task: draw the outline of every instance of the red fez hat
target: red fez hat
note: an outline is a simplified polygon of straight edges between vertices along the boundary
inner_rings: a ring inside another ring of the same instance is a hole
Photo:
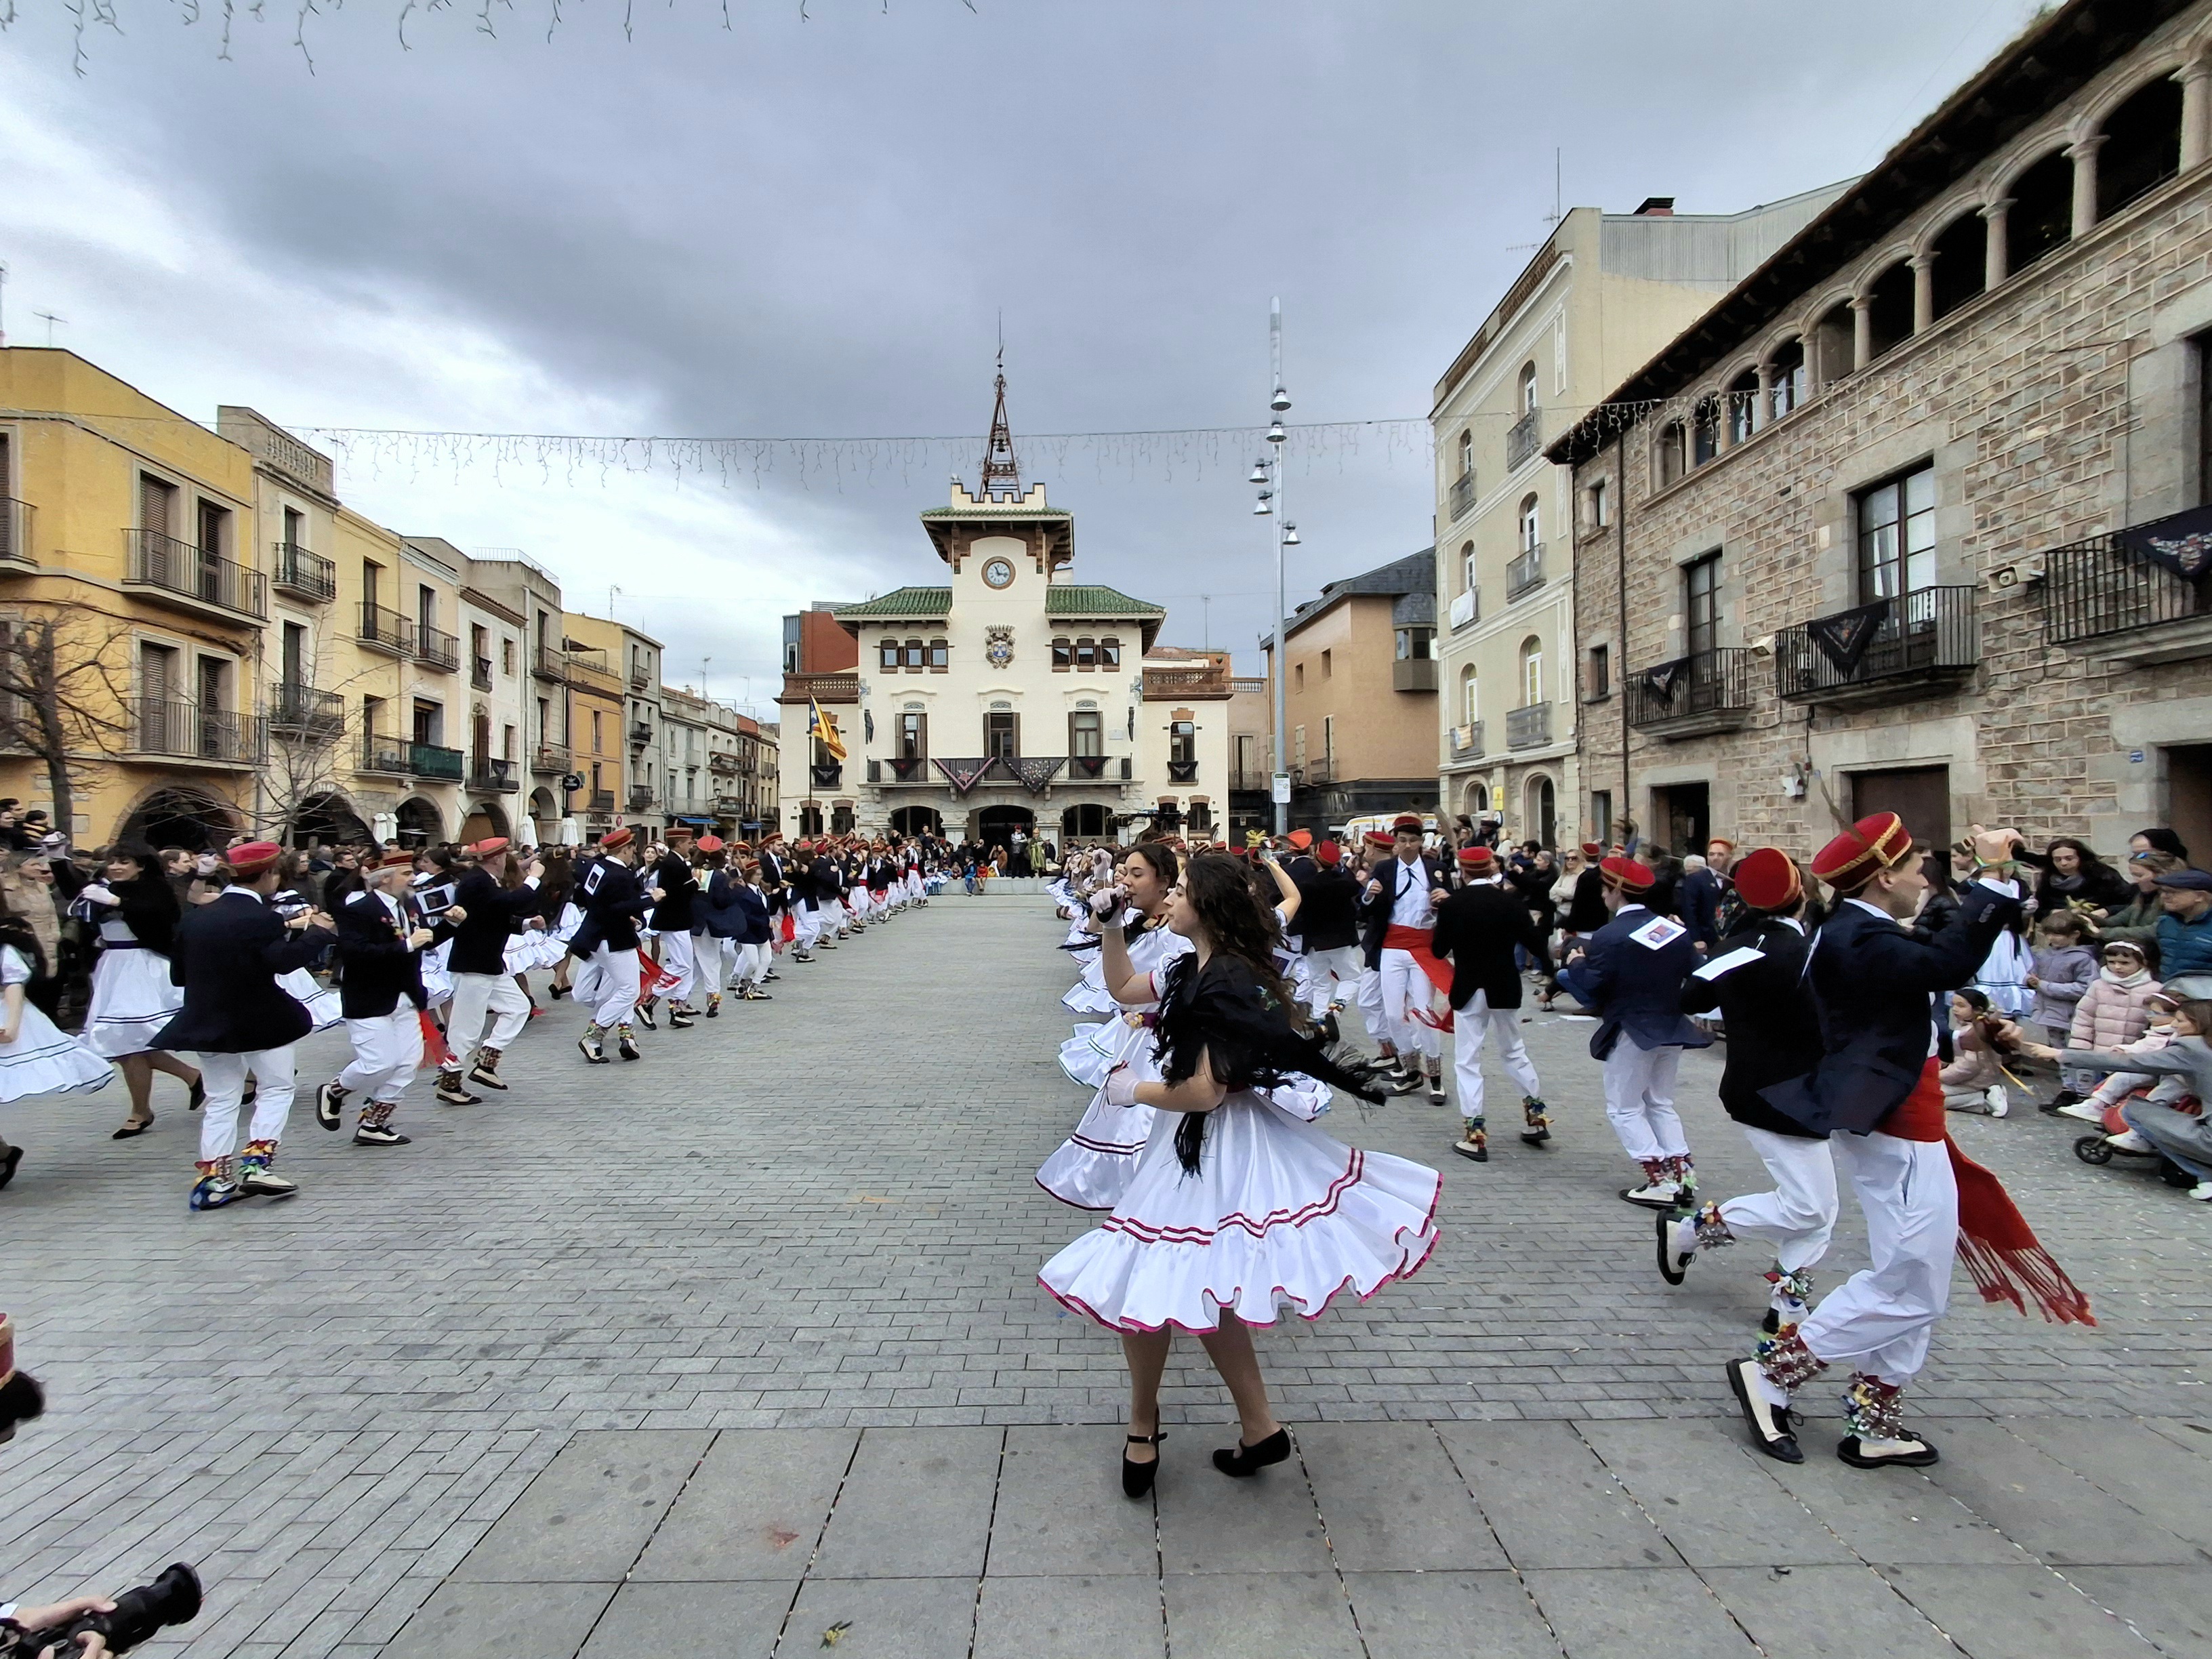
[[[1462,869],[1476,874],[1486,874],[1495,867],[1496,860],[1492,850],[1486,845],[1478,843],[1460,849],[1456,859]]]
[[[672,842],[681,839],[690,839],[695,832],[688,826],[680,824],[672,825],[665,831],[664,839]]]
[[[1379,830],[1371,830],[1365,833],[1365,842],[1370,847],[1389,848],[1395,846],[1395,838],[1391,834]]]
[[[1342,856],[1342,848],[1333,840],[1323,840],[1315,849],[1315,856],[1322,865],[1333,866],[1340,863]]]
[[[1313,837],[1310,831],[1304,829],[1291,830],[1286,839],[1290,847],[1296,850],[1304,851],[1313,846]]]
[[[1849,830],[1835,837],[1815,855],[1811,866],[1813,874],[1840,892],[1850,892],[1865,884],[1876,872],[1897,866],[1911,852],[1911,840],[1902,820],[1895,812],[1881,812],[1862,818]]]
[[[1602,844],[1595,841],[1587,841],[1580,844],[1580,851],[1588,859],[1601,859],[1605,854]]]
[[[697,849],[702,853],[710,854],[723,850],[725,843],[721,838],[710,833],[699,836],[696,842]]]
[[[1607,884],[1629,892],[1642,893],[1650,890],[1656,880],[1653,869],[1636,860],[1621,854],[1605,858],[1600,866],[1604,878]]]
[[[1715,836],[1708,838],[1707,847],[1718,846],[1733,854],[1735,849],[1735,843],[1723,836]]]
[[[1753,849],[1736,862],[1734,873],[1738,891],[1747,906],[1768,912],[1786,908],[1802,896],[1802,885],[1798,869],[1792,859],[1777,848],[1763,847]]]
[[[502,836],[493,836],[483,840],[472,845],[468,850],[479,858],[488,857],[508,849],[510,843],[509,838]]]
[[[283,856],[283,848],[274,842],[253,842],[239,845],[229,851],[225,860],[235,877],[248,878],[258,876],[269,869]]]
[[[1425,826],[1421,817],[1417,814],[1407,812],[1398,815],[1393,821],[1391,828],[1393,834],[1407,832],[1425,833]]]
[[[605,834],[599,845],[604,849],[615,850],[629,845],[634,838],[632,830],[627,827],[619,827]]]

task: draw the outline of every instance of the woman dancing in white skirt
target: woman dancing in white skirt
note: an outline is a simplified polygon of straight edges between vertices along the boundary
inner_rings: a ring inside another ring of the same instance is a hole
[[[155,1121],[150,1103],[153,1073],[161,1071],[186,1082],[195,1109],[204,1098],[198,1071],[182,1059],[149,1046],[183,1003],[183,990],[171,983],[169,952],[181,908],[151,848],[120,844],[110,848],[102,881],[83,881],[68,858],[58,856],[52,863],[58,883],[72,902],[72,911],[97,926],[102,949],[94,969],[82,1039],[94,1052],[114,1062],[123,1074],[131,1103],[125,1120],[112,1138],[135,1138]]]
[[[1212,1456],[1222,1473],[1244,1477],[1290,1455],[1289,1436],[1273,1417],[1247,1326],[1271,1324],[1284,1306],[1313,1320],[1344,1290],[1362,1297],[1416,1271],[1434,1248],[1437,1173],[1407,1160],[1343,1146],[1267,1091],[1298,1098],[1304,1077],[1381,1100],[1368,1077],[1338,1066],[1310,1033],[1274,967],[1267,930],[1240,863],[1224,855],[1203,854],[1191,860],[1168,903],[1169,925],[1194,947],[1153,975],[1133,975],[1122,938],[1092,906],[1112,994],[1125,1005],[1159,1000],[1157,1081],[1125,1065],[1108,1077],[1108,1100],[1161,1113],[1127,1188],[1108,1219],[1047,1262],[1039,1280],[1057,1300],[1121,1334],[1132,1384],[1123,1490],[1133,1498],[1151,1491],[1158,1458],[1158,1390],[1174,1329],[1196,1334],[1233,1396],[1243,1430],[1237,1444]]]

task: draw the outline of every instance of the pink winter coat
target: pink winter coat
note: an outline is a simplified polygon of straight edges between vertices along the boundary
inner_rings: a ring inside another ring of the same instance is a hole
[[[2142,1036],[2148,1025],[2148,999],[2161,991],[2160,982],[2145,972],[2136,984],[2121,984],[2107,968],[2100,971],[2082,996],[2073,1017],[2067,1046],[2110,1051]]]

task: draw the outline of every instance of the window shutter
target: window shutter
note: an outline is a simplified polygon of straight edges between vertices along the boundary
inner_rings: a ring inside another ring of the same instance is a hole
[[[150,475],[141,473],[140,518],[142,529],[166,536],[173,533],[172,505],[175,492],[165,482]]]
[[[1011,717],[1010,744],[1010,755],[1018,758],[1022,753],[1020,737],[1020,715],[1017,713]]]

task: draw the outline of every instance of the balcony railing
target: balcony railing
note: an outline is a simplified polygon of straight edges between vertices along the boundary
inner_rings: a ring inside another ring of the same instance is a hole
[[[1231,769],[1228,786],[1231,793],[1269,793],[1272,788],[1272,778],[1265,769]]]
[[[1448,611],[1449,625],[1454,629],[1469,626],[1479,621],[1480,617],[1480,590],[1471,586],[1450,601]]]
[[[1294,769],[1294,781],[1308,787],[1325,786],[1335,782],[1337,775],[1337,764],[1333,757],[1326,757],[1299,769]]]
[[[307,685],[279,680],[270,686],[267,718],[270,729],[279,736],[311,739],[330,738],[343,732],[345,723],[345,701],[341,696]]]
[[[1506,446],[1508,471],[1516,470],[1536,453],[1540,442],[1540,410],[1531,409],[1520,417],[1508,431]]]
[[[837,672],[806,674],[787,672],[778,702],[803,704],[811,699],[823,702],[854,702],[859,699],[859,678],[856,671],[842,671]]]
[[[0,562],[18,566],[33,566],[31,527],[33,510],[30,504],[11,497],[0,496]]]
[[[646,690],[651,688],[651,678],[645,666],[638,662],[633,661],[629,666],[628,678],[630,688],[634,690]]]
[[[478,656],[472,658],[471,681],[472,687],[477,690],[489,691],[493,687],[493,659],[488,657]]]
[[[418,662],[450,672],[458,669],[460,659],[459,642],[455,635],[419,622],[416,625],[416,642],[414,655]]]
[[[137,753],[224,766],[260,765],[265,756],[264,724],[260,718],[204,707],[194,702],[143,696],[136,701],[133,746]]]
[[[2041,599],[2046,639],[2052,644],[2087,648],[2098,654],[2141,665],[2212,655],[2212,566],[2191,580],[2129,550],[2117,534],[2106,534],[2057,549],[2048,554]],[[2156,528],[2154,525],[2135,527],[2134,535]]]
[[[1551,743],[1551,704],[1547,702],[1510,710],[1507,716],[1507,741],[1509,750],[1543,746]]]
[[[1448,521],[1455,521],[1464,517],[1472,510],[1476,496],[1474,474],[1464,473],[1453,480],[1448,489]]]
[[[1754,705],[1753,652],[1739,647],[1710,650],[1632,672],[1625,681],[1626,718],[1630,726],[1656,735],[1687,736],[1735,729],[1742,724]]]
[[[744,814],[746,809],[746,802],[742,796],[718,795],[713,798],[713,810],[719,816],[736,817]]]
[[[1960,585],[1923,588],[1782,630],[1774,637],[1778,693],[1787,701],[1847,702],[1909,696],[1920,690],[1937,689],[1970,676],[1978,662],[1976,588]]]
[[[611,693],[619,690],[619,681],[607,663],[605,652],[594,649],[574,649],[566,653],[567,678],[570,684]]]
[[[627,809],[633,811],[641,811],[651,808],[654,803],[655,793],[652,786],[641,785],[631,785],[627,794]]]
[[[816,789],[834,789],[842,786],[842,765],[838,763],[825,763],[817,764],[811,764],[809,769],[811,787]]]
[[[629,725],[628,731],[629,742],[632,747],[645,747],[652,743],[653,736],[653,727],[648,722],[635,721]]]
[[[1170,759],[1167,763],[1169,780],[1173,784],[1187,785],[1197,782],[1200,763],[1195,759],[1182,760]]]
[[[460,750],[416,741],[408,745],[408,771],[418,779],[460,781],[464,772],[464,754]]]
[[[281,541],[274,544],[275,561],[273,583],[277,592],[314,603],[328,602],[337,596],[336,564],[295,544]]]
[[[362,643],[396,655],[411,655],[415,653],[414,623],[401,612],[366,601],[362,607],[357,638]]]
[[[568,654],[561,649],[540,645],[534,649],[533,672],[540,678],[557,683],[565,683],[568,678]]]
[[[1462,763],[1480,758],[1485,752],[1483,721],[1476,720],[1449,728],[1448,735],[1449,756],[1452,763]]]
[[[1395,659],[1393,665],[1393,689],[1401,691],[1435,691],[1438,684],[1438,665],[1436,658],[1415,658]]]
[[[610,790],[594,790],[588,796],[588,810],[592,812],[604,814],[611,812],[615,807],[616,797],[614,792]]]
[[[1143,672],[1145,696],[1157,700],[1180,695],[1202,697],[1231,696],[1229,677],[1224,669],[1214,665],[1164,667],[1146,665]]]
[[[540,745],[532,751],[531,769],[535,773],[563,774],[570,770],[571,757],[567,748],[550,745]]]
[[[409,744],[395,738],[370,733],[363,737],[361,771],[382,775],[405,775],[409,771]]]
[[[473,757],[470,769],[469,787],[472,792],[492,793],[514,793],[520,788],[514,764],[511,760],[502,758]]]
[[[1071,781],[1098,781],[1108,777],[1113,757],[1103,754],[1071,756],[1067,760],[1067,775]]]
[[[134,530],[126,532],[131,547],[125,585],[149,588],[238,615],[264,620],[267,617],[267,578],[260,572],[173,537],[149,531]]]
[[[1510,604],[1545,582],[1544,547],[1541,543],[1527,549],[1507,566],[1506,591],[1507,602]]]

